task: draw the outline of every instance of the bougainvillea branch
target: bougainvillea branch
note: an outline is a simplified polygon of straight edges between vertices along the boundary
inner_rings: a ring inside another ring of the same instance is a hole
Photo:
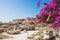
[[[60,0],[49,0],[51,1],[47,4],[48,3],[44,3],[45,5],[45,7],[41,9],[40,13],[36,16],[37,20],[41,20],[37,22],[40,23],[40,22],[47,23],[51,23],[53,28],[56,29],[58,29],[60,26]],[[38,1],[38,6],[39,8],[40,4]]]
[[[40,1],[37,2],[37,6],[39,9],[40,5]]]

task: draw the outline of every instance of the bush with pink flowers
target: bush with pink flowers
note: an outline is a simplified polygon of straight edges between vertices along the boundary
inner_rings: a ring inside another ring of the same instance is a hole
[[[48,4],[44,3],[45,5],[45,7],[41,9],[40,13],[37,15],[36,16],[36,17],[38,23],[44,22],[42,23],[51,23],[53,28],[56,29],[58,29],[60,26],[60,0],[50,0],[50,2]]]

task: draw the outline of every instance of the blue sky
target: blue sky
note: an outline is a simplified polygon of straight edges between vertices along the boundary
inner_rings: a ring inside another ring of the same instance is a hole
[[[26,18],[27,17],[34,17],[40,12],[38,11],[44,7],[45,6],[41,3],[43,2],[41,2],[40,8],[37,8],[37,1],[39,0],[0,0],[0,21],[6,22],[10,21],[14,19]],[[48,0],[43,0],[48,3],[50,1]]]

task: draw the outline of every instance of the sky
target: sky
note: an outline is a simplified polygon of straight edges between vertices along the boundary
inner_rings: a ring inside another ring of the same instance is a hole
[[[11,21],[11,20],[24,18],[29,17],[36,17],[36,16],[44,6],[43,2],[40,3],[40,7],[38,9],[37,6],[37,2],[40,0],[0,0],[0,21],[5,22]],[[49,3],[50,0],[43,0],[48,3]]]

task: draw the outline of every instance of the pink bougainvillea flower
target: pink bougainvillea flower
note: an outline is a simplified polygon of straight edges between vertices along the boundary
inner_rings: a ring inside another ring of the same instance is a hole
[[[58,11],[58,15],[60,15],[60,11]]]
[[[41,14],[37,15],[36,14],[36,18],[38,18],[38,20],[41,16]]]
[[[54,22],[53,27],[55,30],[58,29],[59,25],[59,23],[55,23]]]
[[[44,1],[44,5],[47,5],[46,1],[45,3]]]
[[[39,9],[40,5],[40,1],[37,2],[37,6]]]

